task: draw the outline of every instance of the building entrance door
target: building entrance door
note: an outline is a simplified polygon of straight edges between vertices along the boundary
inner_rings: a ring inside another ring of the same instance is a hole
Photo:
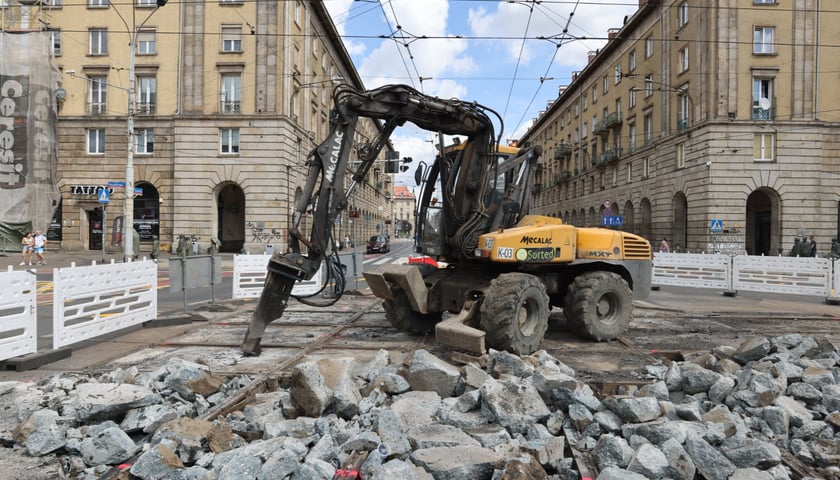
[[[88,246],[89,250],[101,250],[102,248],[103,235],[104,229],[102,223],[102,213],[100,208],[95,208],[95,209],[87,211],[89,231],[88,232]]]

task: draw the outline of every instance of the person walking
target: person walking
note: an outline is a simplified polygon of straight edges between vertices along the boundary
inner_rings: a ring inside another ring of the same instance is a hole
[[[670,249],[669,245],[665,239],[661,239],[659,251],[661,253],[670,253]]]
[[[34,238],[31,232],[27,232],[25,236],[23,237],[22,242],[21,260],[20,264],[21,266],[26,265],[28,260],[28,265],[32,266],[32,254],[34,247]]]
[[[809,235],[809,256],[814,257],[818,256],[817,255],[817,243],[815,240],[813,235]]]
[[[36,255],[38,260],[37,265],[46,265],[47,263],[44,256],[47,241],[46,236],[42,234],[41,230],[37,230],[34,239],[34,251]]]

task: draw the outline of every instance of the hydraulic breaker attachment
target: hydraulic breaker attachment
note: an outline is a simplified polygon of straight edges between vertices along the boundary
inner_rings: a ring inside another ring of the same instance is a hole
[[[436,340],[441,343],[455,348],[459,350],[480,354],[485,354],[485,332],[477,328],[479,323],[481,298],[474,298],[466,301],[458,315],[436,324],[435,328]]]
[[[261,351],[260,343],[267,324],[282,316],[286,308],[294,286],[297,281],[306,278],[306,271],[307,259],[299,255],[291,254],[287,256],[274,255],[269,262],[265,285],[253,317],[248,327],[241,349],[246,356],[258,356]]]

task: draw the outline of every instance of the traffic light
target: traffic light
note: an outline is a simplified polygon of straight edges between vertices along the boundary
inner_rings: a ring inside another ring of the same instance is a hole
[[[404,164],[399,166],[399,172],[406,172],[409,168],[409,164],[414,160],[410,157],[403,157],[402,162]]]

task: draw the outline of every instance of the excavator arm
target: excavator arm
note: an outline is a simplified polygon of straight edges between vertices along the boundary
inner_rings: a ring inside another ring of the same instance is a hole
[[[311,279],[318,271],[322,262],[328,262],[327,274],[334,279],[339,298],[344,282],[331,229],[335,220],[348,205],[348,199],[358,184],[363,182],[396,127],[410,122],[425,130],[451,135],[466,135],[471,149],[470,160],[463,163],[453,186],[456,191],[474,192],[472,198],[481,198],[484,182],[495,148],[494,125],[487,112],[491,110],[481,105],[454,99],[447,100],[426,95],[406,85],[388,85],[364,92],[348,85],[340,85],[334,90],[329,135],[307,157],[308,176],[294,205],[289,233],[289,247],[287,252],[274,254],[269,262],[265,286],[241,347],[245,355],[259,355],[261,339],[268,323],[283,316],[295,282]],[[378,135],[369,142],[358,144],[356,128],[360,118],[370,118],[382,123]],[[481,205],[463,201],[459,206],[463,218],[487,217]],[[358,152],[359,163],[347,187],[345,181],[353,148]],[[301,231],[301,220],[306,212],[312,212],[312,227],[308,237]],[[302,243],[306,248],[306,254],[302,250]]]

